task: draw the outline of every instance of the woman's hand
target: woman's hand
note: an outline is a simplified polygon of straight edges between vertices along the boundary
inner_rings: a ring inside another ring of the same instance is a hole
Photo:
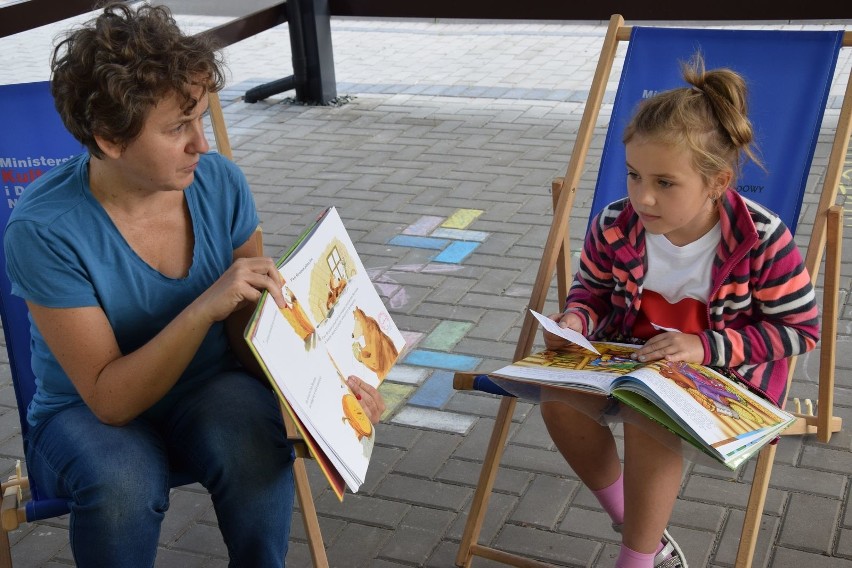
[[[377,424],[386,407],[382,397],[378,390],[356,376],[352,375],[347,378],[347,383],[355,396],[359,401],[365,413],[373,424]]]
[[[256,303],[264,290],[268,291],[279,307],[284,306],[285,302],[282,293],[283,280],[273,260],[265,257],[251,257],[249,258],[237,258],[221,277],[199,296],[195,303],[210,323],[224,320],[234,312],[247,305]]]
[[[562,328],[568,328],[579,333],[583,333],[583,324],[581,318],[577,315],[573,313],[561,313],[557,314],[552,314],[547,317],[558,324]],[[573,344],[573,343],[548,331],[544,330],[543,335],[547,350],[558,350],[563,349]]]
[[[661,359],[669,361],[678,361],[701,364],[704,360],[704,349],[700,337],[696,335],[677,332],[665,332],[652,337],[631,356],[643,362],[648,362]]]

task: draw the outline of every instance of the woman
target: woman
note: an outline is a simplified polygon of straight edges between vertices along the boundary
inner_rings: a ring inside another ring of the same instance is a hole
[[[143,5],[136,10],[115,2],[91,23],[70,32],[53,52],[51,89],[66,127],[89,150],[33,181],[15,207],[3,238],[13,292],[26,300],[32,316],[33,364],[38,387],[29,410],[28,467],[48,495],[71,500],[70,540],[77,566],[153,566],[163,513],[168,507],[170,469],[185,471],[209,489],[233,566],[284,566],[293,499],[292,452],[287,442],[275,395],[249,372],[255,364],[242,342],[242,329],[264,289],[283,307],[282,281],[272,259],[256,256],[255,230],[260,222],[245,177],[233,163],[209,151],[202,124],[210,94],[225,82],[221,61],[205,39],[182,35],[167,8]],[[376,390],[352,376],[348,382],[373,423],[385,407]]]

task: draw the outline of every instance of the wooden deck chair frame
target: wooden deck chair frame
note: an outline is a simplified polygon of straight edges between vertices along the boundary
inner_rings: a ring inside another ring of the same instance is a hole
[[[815,434],[820,442],[828,442],[832,433],[841,430],[841,419],[833,415],[833,399],[842,227],[842,207],[835,205],[845,157],[852,132],[852,74],[847,84],[814,220],[813,230],[804,261],[815,284],[818,277],[821,260],[825,252],[824,295],[822,310],[821,346],[817,414],[796,412],[797,420],[784,434],[789,435]],[[625,25],[623,17],[617,14],[611,17],[565,176],[553,180],[552,185],[555,211],[528,306],[541,313],[555,271],[560,302],[566,296],[571,280],[570,268],[569,219],[619,42],[629,41],[633,27]],[[456,566],[469,568],[475,556],[523,568],[546,567],[545,563],[478,543],[490,497],[508,435],[516,400],[513,396],[502,396],[456,559]],[[745,568],[751,567],[777,445],[768,444],[759,454],[746,510],[735,566]],[[538,325],[533,316],[527,311],[520,333],[513,360],[518,360],[531,353]],[[458,372],[454,378],[454,387],[464,391],[474,388],[474,374]],[[852,32],[844,32],[842,47],[852,47]],[[795,357],[790,362],[788,386],[792,380],[795,364]]]
[[[282,406],[281,410],[288,437],[295,451],[293,467],[295,490],[298,500],[312,562],[315,568],[328,568],[328,561],[313,499],[304,461],[311,457],[307,445],[299,435],[289,415]],[[0,511],[0,568],[12,568],[12,558],[8,532],[16,529],[22,524],[27,522],[25,492],[29,487],[29,481],[18,462],[14,472],[7,481],[2,483],[2,505]],[[209,97],[209,112],[217,150],[230,159],[234,159],[228,136],[222,108],[218,93],[211,93]],[[255,237],[257,245],[258,255],[263,255],[262,233],[259,227]]]

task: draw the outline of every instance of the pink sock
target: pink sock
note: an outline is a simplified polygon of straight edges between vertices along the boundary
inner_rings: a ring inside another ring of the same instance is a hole
[[[616,561],[615,566],[617,568],[653,568],[655,553],[641,553],[633,550],[622,544],[620,549],[620,553]]]
[[[617,480],[608,487],[598,490],[593,490],[592,492],[609,515],[613,523],[618,524],[623,524],[624,520],[624,503],[623,472]]]

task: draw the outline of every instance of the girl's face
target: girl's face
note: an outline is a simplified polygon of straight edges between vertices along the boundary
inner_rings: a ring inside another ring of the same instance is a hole
[[[730,179],[730,174],[721,173],[708,185],[691,163],[689,150],[682,148],[658,143],[639,137],[634,137],[625,147],[627,171],[627,188],[630,201],[647,231],[653,234],[663,234],[675,246],[684,246],[700,238],[715,225],[718,219],[718,212],[713,199],[722,195]]]

